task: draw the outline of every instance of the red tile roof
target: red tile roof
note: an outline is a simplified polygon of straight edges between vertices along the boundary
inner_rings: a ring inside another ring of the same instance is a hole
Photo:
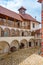
[[[43,0],[39,0],[37,1],[41,3],[42,1]]]
[[[21,17],[25,20],[30,20],[31,21],[41,23],[37,21],[35,21],[37,20],[30,15],[28,14],[20,14]]]
[[[10,17],[21,21],[25,20],[29,20],[40,23],[41,22],[36,21],[36,19],[35,19],[31,16],[28,14],[18,14],[15,12],[9,10],[1,6],[0,7],[0,14],[2,14]]]
[[[0,14],[2,14],[13,18],[18,20],[22,21],[21,17],[16,13],[5,8],[1,6],[0,7]]]

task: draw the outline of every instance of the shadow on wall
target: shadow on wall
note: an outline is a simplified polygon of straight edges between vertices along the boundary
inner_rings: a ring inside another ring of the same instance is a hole
[[[25,45],[22,43],[21,44],[19,47],[20,49],[24,48]]]
[[[10,48],[11,53],[12,52],[17,51],[17,48],[14,46]]]

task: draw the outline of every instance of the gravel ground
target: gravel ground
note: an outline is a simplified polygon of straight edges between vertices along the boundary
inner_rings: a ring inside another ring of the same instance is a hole
[[[0,59],[0,65],[18,65],[29,57],[33,54],[36,53],[37,54],[36,52],[39,50],[39,48],[25,48],[25,49],[21,49],[15,52],[10,54],[10,55],[5,55],[2,58],[4,58],[4,59]],[[1,57],[0,58],[1,58]],[[24,64],[23,65],[24,65]]]

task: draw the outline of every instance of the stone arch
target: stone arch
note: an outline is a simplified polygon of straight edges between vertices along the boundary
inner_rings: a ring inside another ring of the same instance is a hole
[[[0,37],[3,37],[4,35],[4,31],[0,26]]]
[[[35,42],[35,46],[36,46],[40,47],[41,45],[41,40],[40,39],[36,39]]]
[[[33,30],[31,33],[32,36],[35,36],[35,32]]]
[[[35,39],[35,46],[38,46],[38,39]]]
[[[20,31],[18,30],[16,30],[15,33],[16,36],[20,36]]]
[[[28,36],[28,31],[24,31],[24,36]]]
[[[9,28],[5,28],[4,31],[4,35],[5,37],[9,37],[10,35],[10,29]]]
[[[16,30],[12,29],[10,31],[10,36],[14,37],[15,35],[15,31]]]
[[[29,47],[34,47],[35,41],[34,39],[30,39],[29,42]]]
[[[21,31],[22,33],[21,32],[22,35],[23,37],[24,35],[24,31],[23,30]]]
[[[11,47],[15,46],[17,50],[19,47],[19,41],[17,40],[13,40],[11,43]]]
[[[28,36],[31,36],[31,31],[29,31],[28,34]]]
[[[28,40],[24,39],[20,41],[20,44],[21,48],[25,48],[27,47],[27,41]],[[22,46],[23,46],[24,47],[22,47]]]
[[[8,53],[10,50],[10,46],[8,42],[4,41],[0,41],[0,53]]]
[[[22,30],[20,30],[20,36],[22,36]]]
[[[26,31],[20,30],[20,36],[25,36],[24,33]]]

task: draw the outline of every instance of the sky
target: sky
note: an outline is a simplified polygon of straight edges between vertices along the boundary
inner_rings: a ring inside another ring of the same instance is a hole
[[[18,13],[18,9],[22,6],[26,8],[27,9],[26,12],[27,13],[34,17],[35,19],[35,16],[37,20],[41,22],[41,4],[37,2],[39,0],[0,0],[0,5],[10,10],[14,11]]]

